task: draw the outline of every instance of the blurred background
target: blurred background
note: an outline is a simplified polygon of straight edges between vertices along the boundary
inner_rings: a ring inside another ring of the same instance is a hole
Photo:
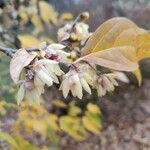
[[[9,73],[9,64],[10,58],[1,53],[0,54],[0,123],[0,132],[5,131],[9,133],[20,130],[19,126],[23,119],[15,119],[18,117],[27,119],[27,114],[31,112],[35,115],[36,111],[47,117],[53,113],[57,119],[61,116],[67,116],[72,115],[71,109],[75,110],[80,109],[81,113],[76,119],[79,120],[86,110],[86,105],[90,102],[95,103],[102,112],[101,121],[103,128],[100,134],[96,135],[89,132],[87,137],[82,140],[73,135],[73,138],[70,138],[70,134],[68,130],[63,130],[68,134],[60,133],[58,138],[55,134],[60,131],[55,130],[56,126],[51,129],[50,134],[47,133],[44,125],[42,127],[38,121],[35,123],[40,129],[32,125],[23,127],[22,128],[23,137],[29,142],[28,144],[22,139],[14,139],[25,143],[24,146],[30,144],[44,150],[49,149],[82,150],[126,150],[130,149],[135,150],[150,150],[150,70],[150,60],[145,60],[140,63],[143,77],[143,83],[141,87],[138,87],[136,78],[128,76],[132,79],[130,85],[121,84],[120,88],[113,93],[109,94],[103,98],[93,98],[94,100],[90,98],[84,102],[80,101],[73,103],[63,100],[63,102],[58,101],[58,104],[53,104],[54,99],[62,99],[61,94],[57,91],[55,87],[48,89],[44,97],[47,104],[29,109],[25,104],[18,110],[15,99],[16,88],[11,79]],[[87,23],[89,24],[92,33],[98,26],[105,21],[113,17],[120,16],[129,18],[141,27],[150,30],[150,0],[49,0],[45,1],[51,6],[51,11],[48,15],[50,16],[50,22],[48,23],[40,21],[39,12],[38,0],[0,0],[0,46],[15,48],[24,47],[29,47],[41,41],[46,41],[50,43],[57,41],[57,30],[67,22],[74,19],[80,13],[86,11],[90,12],[90,18]],[[6,141],[0,139],[0,150],[11,149],[11,148]],[[31,133],[31,137],[24,131],[26,127]],[[53,137],[49,142],[49,136]],[[10,104],[4,104],[4,101]],[[43,138],[43,133],[46,138]],[[44,121],[44,119],[43,124],[47,124]],[[26,146],[24,149],[28,150]],[[39,134],[34,133],[35,131]]]

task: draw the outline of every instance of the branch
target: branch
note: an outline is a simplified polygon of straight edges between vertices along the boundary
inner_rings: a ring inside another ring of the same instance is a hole
[[[81,13],[77,16],[72,25],[72,27],[70,31],[70,35],[72,31],[73,31],[76,24],[78,22],[82,20],[88,19],[87,18],[87,14],[86,13],[88,12],[85,12]],[[16,53],[17,49],[8,48],[1,46],[0,47],[0,51],[4,53],[8,56],[13,57],[14,54]],[[37,48],[26,48],[25,47],[26,51],[30,52],[35,51],[39,51],[39,49]],[[69,47],[68,43],[67,45],[64,43],[62,43]],[[63,40],[62,42],[64,42]]]
[[[10,48],[7,48],[0,46],[0,51],[4,53],[8,56],[13,57],[15,50]]]
[[[4,53],[8,56],[13,57],[13,56],[17,50],[17,49],[8,48],[1,46],[0,47],[0,51]],[[36,51],[40,51],[39,50],[38,48],[25,48],[28,52]]]
[[[86,18],[85,14],[88,12],[82,12],[84,13],[80,13],[75,19],[72,25],[72,27],[70,31],[70,34],[72,32],[77,22],[84,20],[85,20],[85,16]]]

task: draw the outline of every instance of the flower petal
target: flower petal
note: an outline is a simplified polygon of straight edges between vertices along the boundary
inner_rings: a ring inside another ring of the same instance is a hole
[[[68,87],[70,87],[68,79],[64,79],[61,86],[59,87],[62,87],[63,95],[65,99],[68,95],[70,88]]]
[[[82,99],[82,95],[83,96],[81,83],[79,79],[79,76],[78,75],[74,75],[75,88],[75,92],[78,98],[81,99]]]
[[[16,100],[17,98],[17,104],[20,105],[20,104],[23,99],[25,95],[25,89],[24,84],[21,84],[17,94]]]
[[[84,78],[81,78],[80,81],[82,86],[84,90],[88,92],[90,94],[91,94],[91,90],[88,84]]]

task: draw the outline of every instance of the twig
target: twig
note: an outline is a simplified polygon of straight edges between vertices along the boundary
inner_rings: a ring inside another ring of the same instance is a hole
[[[70,33],[73,31],[76,24],[78,22],[81,20],[81,15],[82,17],[83,13],[80,13],[76,18],[73,23],[72,26],[71,31],[70,29]]]
[[[26,51],[30,52],[35,51],[40,51],[39,48],[26,48],[25,47]]]
[[[10,48],[7,48],[0,46],[0,51],[4,53],[8,56],[13,57],[14,53],[15,50]]]
[[[14,53],[18,50],[16,49],[8,48],[0,46],[0,51],[4,53],[8,56],[13,57]],[[72,26],[71,30],[70,31],[70,35],[72,31],[73,31],[76,24],[78,22],[81,20],[82,20],[83,14],[84,13],[80,13],[76,18],[73,23]],[[39,50],[38,48],[25,48],[28,52],[36,51],[40,51]],[[67,42],[67,44],[63,43],[67,46],[70,47],[68,44]],[[63,40],[62,42],[64,42]]]
[[[1,46],[0,47],[0,51],[4,53],[8,56],[13,57],[14,53],[18,50],[16,49],[8,48]],[[38,48],[25,48],[28,52],[36,51],[40,51],[39,50]]]

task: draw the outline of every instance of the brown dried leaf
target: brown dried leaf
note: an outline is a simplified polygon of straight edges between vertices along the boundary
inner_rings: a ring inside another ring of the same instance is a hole
[[[15,54],[10,63],[10,73],[11,77],[14,81],[16,84],[19,80],[20,74],[23,68],[29,65],[31,62],[35,57],[35,56],[29,53],[24,49],[19,49]]]
[[[84,60],[88,62],[92,63],[105,67],[115,70],[122,71],[133,71],[137,69],[138,67],[138,65],[136,57],[136,49],[134,47],[130,46],[124,46],[120,47],[115,47],[107,49],[106,50],[92,53],[83,57],[82,57],[73,63],[76,63],[82,60]]]

